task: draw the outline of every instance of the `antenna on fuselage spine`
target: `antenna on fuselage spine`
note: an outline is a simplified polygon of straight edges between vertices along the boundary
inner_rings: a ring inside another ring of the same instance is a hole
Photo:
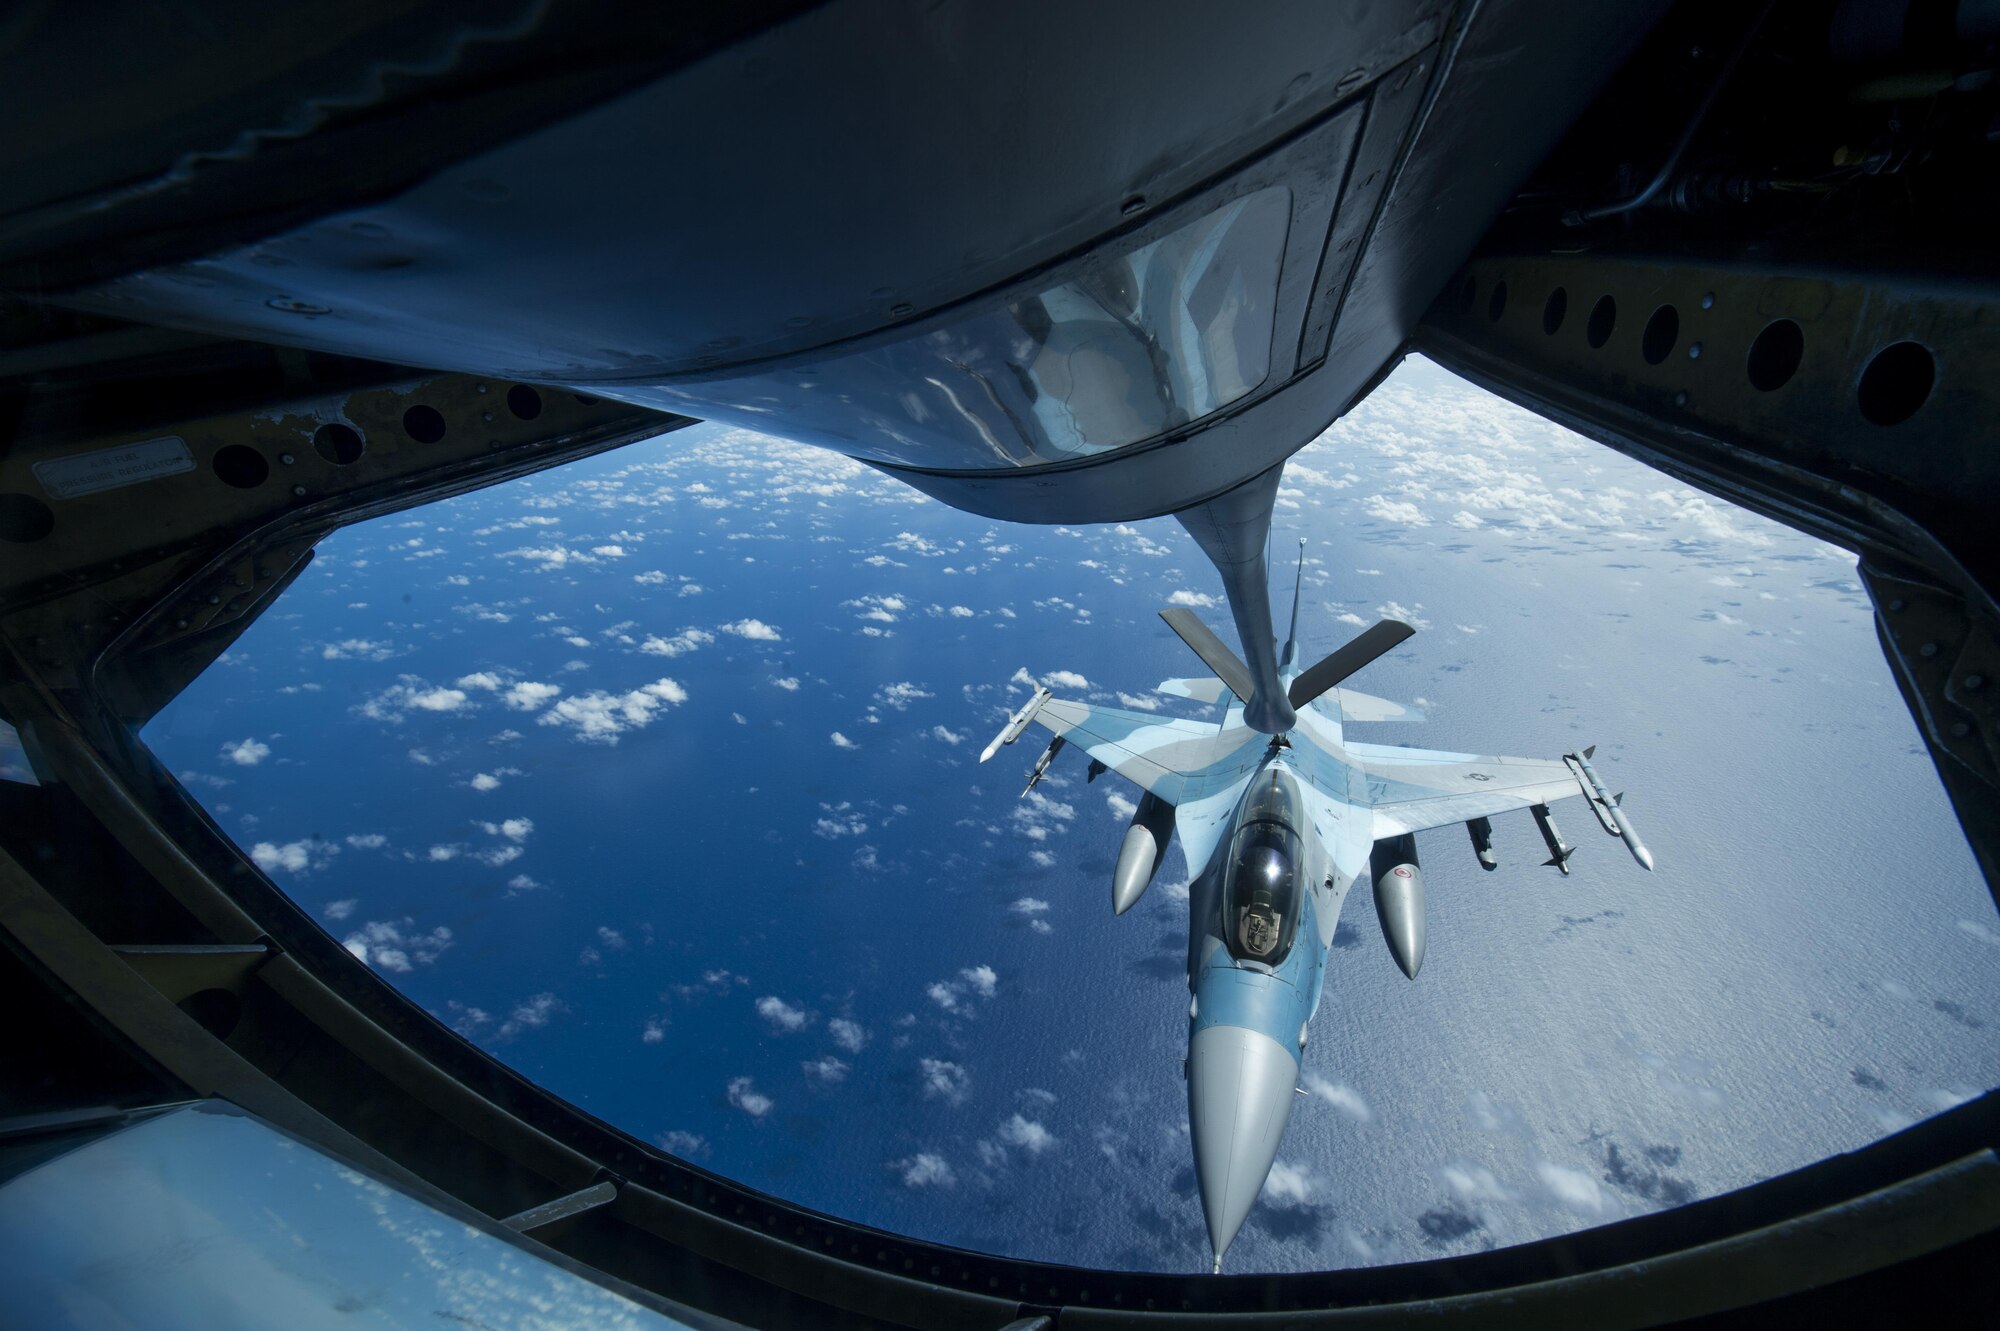
[[[1296,658],[1297,632],[1302,589],[1303,561],[1306,538],[1299,537],[1299,552],[1294,594],[1288,637],[1283,649],[1278,667],[1282,671],[1289,668]]]

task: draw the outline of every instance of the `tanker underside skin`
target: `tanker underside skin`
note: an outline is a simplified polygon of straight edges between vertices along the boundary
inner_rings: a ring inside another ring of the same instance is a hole
[[[981,761],[1037,723],[1056,737],[1036,765],[1030,788],[1064,746],[1082,747],[1095,772],[1113,770],[1143,790],[1114,873],[1113,908],[1121,915],[1137,901],[1165,853],[1167,835],[1179,835],[1190,874],[1188,1095],[1191,1139],[1215,1270],[1254,1205],[1277,1156],[1300,1078],[1309,1024],[1323,997],[1331,945],[1344,900],[1358,879],[1372,877],[1389,952],[1414,980],[1425,950],[1425,902],[1413,834],[1454,823],[1467,824],[1482,864],[1490,865],[1490,816],[1528,809],[1545,825],[1548,802],[1580,794],[1646,870],[1653,860],[1589,764],[1591,750],[1556,760],[1490,757],[1349,742],[1348,722],[1417,718],[1398,704],[1338,687],[1339,681],[1411,634],[1407,626],[1385,620],[1306,671],[1295,670],[1296,594],[1291,643],[1264,653],[1264,670],[1247,666],[1185,612],[1162,612],[1219,677],[1165,681],[1160,692],[1219,707],[1220,722],[1173,719],[1036,695],[1009,719]],[[1245,694],[1282,702],[1293,722],[1275,736],[1254,726]]]

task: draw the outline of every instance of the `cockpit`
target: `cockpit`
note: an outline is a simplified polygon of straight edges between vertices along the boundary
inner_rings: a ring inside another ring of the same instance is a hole
[[[1297,795],[1288,777],[1275,768],[1260,776],[1247,795],[1228,852],[1223,889],[1224,926],[1228,949],[1235,958],[1275,966],[1283,961],[1292,944],[1302,910],[1300,837],[1293,829],[1298,808]]]

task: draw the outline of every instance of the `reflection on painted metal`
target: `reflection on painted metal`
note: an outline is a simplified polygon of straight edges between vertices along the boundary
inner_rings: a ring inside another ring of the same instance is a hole
[[[663,387],[662,395],[694,414],[828,446],[853,455],[935,469],[1027,467],[1098,454],[1150,439],[1203,418],[1249,395],[1268,375],[1277,288],[1290,214],[1290,190],[1276,186],[1244,196],[1138,249],[1092,261],[1059,283],[1022,298],[853,353],[758,374]]]
[[[475,1326],[498,1331],[663,1331],[684,1325],[546,1259],[496,1227],[447,1214],[225,1105],[212,1102],[175,1111],[97,1139],[0,1185],[0,1278],[9,1326],[42,1328],[146,1327],[154,1331],[214,1331],[218,1328]]]

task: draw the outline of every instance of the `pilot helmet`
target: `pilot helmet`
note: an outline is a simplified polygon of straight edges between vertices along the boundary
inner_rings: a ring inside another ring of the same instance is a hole
[[[1241,928],[1242,940],[1245,947],[1259,956],[1268,955],[1277,945],[1279,934],[1278,920],[1267,908],[1260,905],[1246,911]]]

